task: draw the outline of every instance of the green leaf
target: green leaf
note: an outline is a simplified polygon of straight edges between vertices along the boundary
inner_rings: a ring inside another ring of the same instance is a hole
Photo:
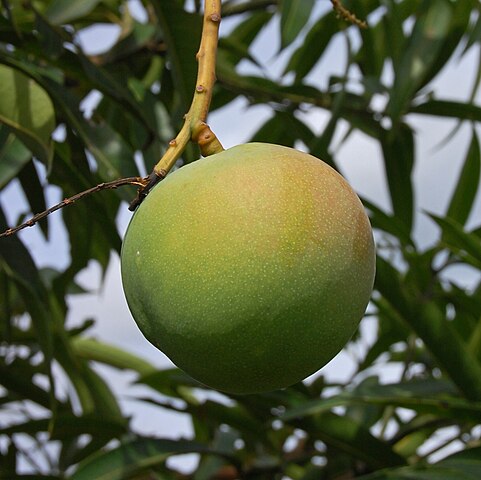
[[[192,388],[208,388],[205,387],[178,368],[172,368],[170,369],[165,369],[143,375],[137,380],[137,383],[146,385],[159,392],[164,395],[176,398],[182,398],[185,387]]]
[[[102,122],[96,124],[84,118],[80,109],[79,101],[72,92],[49,76],[43,76],[43,72],[37,66],[26,61],[20,61],[5,54],[0,51],[0,61],[19,69],[39,83],[47,91],[63,114],[66,120],[76,131],[86,146],[99,162],[98,173],[104,181],[127,176],[133,176],[137,174],[137,170],[134,160],[134,154],[122,137],[106,123]],[[124,195],[126,200],[131,200],[124,190],[118,194]]]
[[[442,231],[442,236],[443,242],[449,246],[454,252],[460,254],[463,259],[477,268],[481,269],[481,240],[480,236],[472,232],[466,232],[463,227],[463,225],[448,217],[444,218],[429,213],[430,218],[438,224]]]
[[[313,134],[309,127],[290,113],[284,112],[276,112],[274,116],[265,123],[253,136],[250,141],[253,142],[264,142],[276,144],[293,147],[297,139],[307,143],[313,136]]]
[[[226,36],[219,39],[217,62],[218,66],[221,62],[224,68],[229,68],[234,69],[239,62],[244,59],[248,59],[255,64],[259,66],[254,57],[252,57],[249,51],[250,46],[253,42],[261,30],[268,22],[272,17],[272,13],[261,10],[252,14],[245,20],[238,25]]]
[[[59,331],[55,338],[55,357],[63,369],[76,391],[84,415],[86,414],[90,415],[95,414],[100,415],[107,419],[122,423],[123,419],[119,405],[115,396],[106,383],[90,366],[87,362],[77,356],[65,331]]]
[[[474,355],[466,349],[466,345],[448,320],[438,304],[433,301],[422,301],[420,295],[409,295],[400,273],[385,260],[378,256],[376,270],[376,288],[398,312],[405,322],[410,325],[434,356],[441,367],[447,372],[451,379],[467,399],[481,402],[481,366]]]
[[[440,100],[435,100],[433,99],[411,107],[410,112],[440,117],[457,118],[461,120],[467,120],[475,122],[481,122],[481,107],[471,103],[464,103],[452,101]]]
[[[197,66],[195,60],[196,53],[200,43],[202,22],[200,16],[195,14],[187,13],[179,3],[174,1],[159,1],[153,3],[167,46],[168,57],[172,64],[173,74],[177,90],[181,98],[183,112],[187,111],[193,97],[197,75]]]
[[[8,127],[0,126],[0,190],[4,188],[13,178],[15,178],[22,169],[32,158],[32,154],[14,134],[9,132]]]
[[[22,188],[29,203],[32,214],[38,213],[46,210],[47,208],[45,199],[43,186],[39,178],[37,171],[33,162],[28,162],[18,174],[18,180],[20,181]],[[48,218],[38,223],[46,238],[48,238]]]
[[[386,132],[381,140],[386,174],[389,188],[394,215],[405,224],[409,233],[412,229],[414,205],[414,195],[411,178],[412,172],[415,162],[415,153],[413,132],[409,126],[404,123],[397,132],[393,131]]]
[[[141,104],[135,100],[129,89],[125,87],[122,83],[116,80],[113,76],[109,74],[107,70],[94,64],[86,56],[79,55],[80,62],[88,78],[91,80],[93,88],[98,88],[98,90],[117,102],[121,108],[125,109],[133,114],[142,124],[145,130],[152,135],[157,134],[151,118],[145,114],[145,110]]]
[[[481,475],[481,449],[478,447],[457,452],[443,459],[435,464],[421,465],[391,469],[360,476],[358,480],[478,480]]]
[[[17,360],[7,365],[3,363],[3,358],[0,364],[1,385],[14,395],[16,399],[22,398],[27,399],[47,409],[51,408],[51,398],[48,392],[33,383],[33,376],[39,373],[38,369],[34,368],[26,362]]]
[[[281,32],[281,48],[284,48],[291,44],[297,37],[308,21],[314,4],[314,0],[281,0],[280,5],[281,20],[280,24]]]
[[[53,105],[48,94],[33,80],[21,72],[5,65],[0,65],[0,109],[0,121],[9,127],[39,159],[49,166],[53,154],[51,136],[55,126],[55,115]]]
[[[479,142],[475,130],[473,130],[471,143],[461,172],[457,182],[456,188],[451,198],[446,216],[463,225],[465,224],[473,207],[474,201],[476,197],[478,190],[480,178],[480,162],[481,164]]]
[[[332,412],[323,412],[318,415],[307,419],[303,421],[296,417],[290,416],[289,422],[294,422],[295,425],[305,430],[315,438],[324,442],[329,446],[346,453],[365,462],[373,468],[377,469],[402,465],[406,463],[405,459],[393,451],[390,445],[386,442],[380,440],[372,435],[367,427],[345,416],[338,415]]]
[[[396,216],[388,214],[375,205],[364,198],[361,198],[362,202],[366,208],[370,211],[370,220],[373,228],[377,228],[392,235],[406,245],[413,245],[409,230],[404,222],[403,222]]]
[[[55,418],[51,432],[52,439],[59,440],[64,440],[85,434],[89,434],[95,437],[110,438],[108,439],[119,437],[125,433],[128,420],[119,416],[118,418],[106,417],[97,412],[90,414],[78,416],[71,413],[59,413]]]
[[[481,421],[481,402],[469,402],[456,396],[458,391],[451,382],[435,380],[422,380],[395,384],[373,385],[364,388],[360,391],[345,392],[329,398],[309,401],[287,411],[279,417],[286,421],[322,413],[339,406],[360,405],[394,406],[413,410],[419,413],[424,413],[452,419],[456,422],[461,421]]]
[[[64,440],[85,434],[87,434],[98,437],[109,438],[119,437],[126,432],[125,425],[126,421],[116,422],[95,414],[87,415],[77,416],[70,412],[62,412],[56,415],[52,428],[51,418],[42,418],[33,420],[20,424],[14,424],[1,430],[0,433],[7,434],[26,432],[32,434],[49,431],[53,440]]]
[[[121,369],[130,369],[136,371],[142,376],[147,375],[156,371],[155,367],[145,360],[119,348],[99,341],[92,338],[77,337],[71,341],[75,354],[81,358],[103,363]]]
[[[71,476],[71,480],[121,480],[133,477],[149,469],[164,463],[170,456],[189,453],[213,453],[205,446],[189,440],[175,440],[140,438],[129,442],[125,442],[119,447],[109,451],[96,454],[82,462],[77,471]]]
[[[296,80],[299,81],[307,75],[321,59],[329,44],[339,30],[339,25],[336,21],[335,13],[332,11],[318,20],[309,31],[301,45],[296,49],[289,60],[284,73],[294,71],[296,75]]]
[[[421,85],[425,76],[436,60],[451,26],[452,6],[448,0],[435,0],[424,3],[420,10],[407,44],[404,50],[404,54],[400,62],[393,65],[395,69],[395,78],[388,105],[386,109],[395,124],[397,124],[410,102],[413,95]]]
[[[100,2],[100,0],[71,0],[67,1],[63,0],[52,0],[45,12],[45,15],[51,24],[60,25],[68,23],[83,17],[92,11]]]

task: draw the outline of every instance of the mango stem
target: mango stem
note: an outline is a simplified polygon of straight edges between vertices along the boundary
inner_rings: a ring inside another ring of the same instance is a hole
[[[212,93],[216,78],[215,69],[219,30],[221,18],[221,0],[205,0],[202,35],[199,49],[196,58],[198,62],[198,71],[196,85],[192,102],[188,112],[184,117],[184,124],[175,138],[170,141],[167,150],[154,168],[149,177],[152,181],[139,188],[136,198],[131,202],[129,209],[134,210],[141,202],[156,183],[164,178],[184,151],[189,141],[193,141],[199,145],[202,156],[207,156],[224,150],[220,142],[207,124],[206,121],[212,97]]]

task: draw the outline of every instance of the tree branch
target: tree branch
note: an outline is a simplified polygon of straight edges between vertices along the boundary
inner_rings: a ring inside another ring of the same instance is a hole
[[[357,16],[345,7],[342,4],[340,0],[331,0],[334,9],[340,17],[346,21],[356,25],[361,28],[367,28],[368,26],[367,22],[363,20],[358,19]]]
[[[141,178],[143,177],[128,177],[102,183],[64,199],[57,204],[42,212],[36,214],[25,222],[15,227],[7,229],[7,230],[0,234],[0,238],[12,235],[25,228],[33,226],[39,221],[43,219],[52,213],[64,207],[72,204],[84,197],[102,190],[111,189],[115,189],[121,186],[132,185],[142,186],[147,184],[149,180],[149,177]]]

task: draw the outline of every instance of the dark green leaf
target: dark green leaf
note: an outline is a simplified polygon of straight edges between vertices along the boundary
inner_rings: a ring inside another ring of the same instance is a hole
[[[415,162],[415,153],[413,133],[410,127],[404,124],[397,132],[393,131],[386,132],[381,141],[382,145],[385,169],[389,188],[394,215],[405,224],[408,232],[410,232],[412,228],[414,204],[414,195],[411,178],[412,172]]]
[[[250,141],[255,142],[263,142],[283,145],[293,147],[297,139],[305,143],[309,141],[313,135],[311,130],[303,122],[296,118],[293,114],[285,112],[276,112],[274,116],[263,125],[254,135]]]
[[[39,178],[37,171],[33,162],[28,162],[18,174],[18,179],[20,182],[31,209],[32,214],[38,213],[46,210],[47,208],[44,193],[43,186]],[[46,238],[48,238],[48,221],[46,220],[38,223]]]
[[[468,120],[477,122],[481,121],[481,107],[479,107],[474,104],[440,100],[430,100],[415,106],[411,107],[410,111],[413,113],[417,113],[442,117],[457,118],[461,120]]]
[[[377,262],[376,287],[380,293],[384,296],[418,335],[440,364],[467,399],[481,401],[481,366],[474,355],[468,351],[465,344],[461,339],[454,328],[446,318],[439,305],[432,301],[422,301],[418,298],[409,295],[399,272],[386,261],[378,256]]]
[[[463,225],[448,217],[444,218],[430,214],[429,216],[435,221],[442,230],[443,236],[443,241],[455,252],[461,254],[465,260],[481,270],[481,241],[480,236],[472,232],[466,232],[463,227]]]
[[[478,191],[480,176],[480,151],[479,144],[476,132],[473,130],[471,143],[461,172],[456,185],[456,188],[451,198],[446,216],[452,219],[463,225],[465,224],[468,218]]]
[[[293,70],[296,75],[296,79],[299,81],[307,75],[321,59],[329,44],[339,30],[339,24],[336,20],[335,13],[332,11],[321,18],[315,23],[307,34],[303,42],[293,53],[285,69],[285,74]]]
[[[370,218],[372,226],[392,235],[406,245],[413,245],[409,230],[406,225],[396,216],[388,214],[375,205],[364,198],[361,198],[362,202],[366,208],[370,211]]]
[[[197,15],[185,12],[178,2],[173,1],[163,2],[154,2],[154,8],[155,8],[168,50],[168,57],[172,64],[173,76],[175,80],[176,88],[180,95],[184,112],[188,110],[194,91],[197,74],[197,66],[195,60],[195,56],[200,43],[201,33],[201,18]]]
[[[317,416],[312,417],[309,422],[304,422],[297,420],[296,424],[301,426],[316,438],[331,446],[365,462],[373,468],[385,468],[391,466],[398,466],[406,463],[405,459],[393,451],[389,444],[378,439],[372,435],[366,427],[345,416],[338,415],[331,412],[323,412]]]
[[[281,48],[284,48],[293,42],[296,37],[297,37],[308,21],[314,4],[314,0],[281,0],[280,4],[281,20],[280,26],[281,30]]]
[[[352,405],[371,405],[400,407],[414,410],[420,413],[426,413],[449,418],[455,421],[469,420],[481,421],[481,402],[469,402],[457,397],[457,390],[452,383],[437,380],[429,381],[424,380],[397,384],[371,385],[361,390],[357,389],[352,392],[345,392],[330,398],[309,401],[295,408],[286,411],[281,417],[285,421],[326,412],[334,407]]]
[[[209,453],[209,448],[195,442],[187,440],[172,440],[140,438],[129,442],[125,442],[119,447],[107,452],[100,452],[85,460],[71,477],[72,480],[118,480],[130,478],[148,469],[164,463],[170,456],[188,453]]]

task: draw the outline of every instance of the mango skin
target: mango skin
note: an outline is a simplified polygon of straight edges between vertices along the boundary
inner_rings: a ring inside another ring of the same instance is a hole
[[[201,383],[221,391],[238,394],[262,392],[289,386],[320,369],[340,351],[355,331],[369,301],[375,275],[375,249],[370,224],[360,201],[346,181],[331,167],[314,157],[287,147],[258,143],[251,143],[235,147],[183,167],[169,175],[153,189],[134,214],[124,239],[121,257],[123,287],[131,313],[146,338],[168,356],[176,365]]]

